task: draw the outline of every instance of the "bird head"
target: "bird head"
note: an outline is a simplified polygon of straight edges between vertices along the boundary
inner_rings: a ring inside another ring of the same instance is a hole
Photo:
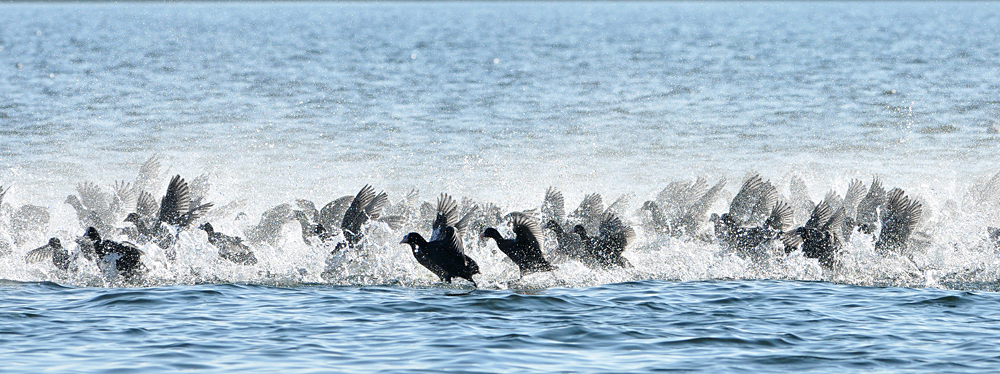
[[[84,235],[86,238],[94,242],[100,242],[101,240],[100,234],[98,232],[95,227],[88,227]]]
[[[425,244],[426,242],[420,234],[412,232],[405,236],[399,244],[407,244],[414,245]]]
[[[494,228],[490,227],[491,228],[488,228],[482,233],[480,237],[481,239],[488,238],[492,238],[498,241],[504,240],[499,232],[499,231]]]

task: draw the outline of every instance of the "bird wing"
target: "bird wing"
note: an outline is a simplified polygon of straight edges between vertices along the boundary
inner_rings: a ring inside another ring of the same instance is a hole
[[[846,207],[841,207],[836,210],[822,227],[820,227],[821,230],[830,232],[833,235],[839,236],[846,217]]]
[[[729,214],[736,223],[741,226],[755,226],[760,224],[768,215],[772,210],[777,199],[777,191],[770,182],[766,182],[756,173],[748,177],[739,191],[732,201],[730,208]]]
[[[709,189],[695,202],[689,208],[685,215],[688,217],[697,221],[702,221],[708,210],[718,197],[720,193],[725,186],[727,182],[726,178],[722,178],[716,185]]]
[[[593,217],[599,217],[604,211],[604,206],[602,198],[600,194],[594,193],[585,196],[576,210],[570,215],[584,221],[588,221],[594,219]]]
[[[376,197],[374,188],[370,185],[366,184],[355,196],[351,204],[344,214],[341,221],[340,228],[356,233],[358,228],[367,220],[365,209]]]
[[[441,265],[453,276],[459,276],[467,266],[472,274],[478,273],[478,265],[468,256],[464,252],[464,248],[460,237],[454,227],[446,226],[442,230],[442,239],[440,249],[443,255],[440,257],[443,263]]]
[[[178,218],[176,223],[179,227],[184,228],[188,227],[193,222],[197,220],[211,209],[215,205],[212,203],[207,203],[191,208],[190,210],[179,217]]]
[[[622,221],[618,216],[611,213],[603,214],[598,233],[598,237],[600,241],[610,244],[610,247],[620,254],[635,237],[635,233],[633,229]]]
[[[377,221],[387,224],[391,230],[397,230],[403,227],[407,220],[406,217],[399,215],[393,215],[391,216],[380,217]]]
[[[114,192],[114,195],[111,201],[111,209],[117,214],[126,213],[126,210],[136,202],[137,196],[137,192],[132,183],[127,182],[123,181],[116,181],[113,188]]]
[[[886,194],[881,182],[877,177],[875,177],[866,195],[861,200],[858,205],[856,219],[858,223],[875,223],[878,219],[878,209],[882,206],[885,201]]]
[[[549,187],[546,192],[544,201],[541,209],[543,216],[546,220],[553,220],[557,222],[562,222],[565,217],[565,208],[564,206],[565,202],[563,194],[553,187]]]
[[[145,220],[151,220],[155,218],[159,210],[159,205],[151,193],[142,190],[136,202],[136,213]]]
[[[347,210],[353,202],[354,196],[347,195],[336,199],[323,207],[319,213],[318,222],[327,229],[331,229],[336,227],[340,227]]]
[[[419,197],[419,190],[415,188],[408,192],[405,200],[409,203],[415,203],[418,201]]]
[[[857,213],[858,205],[865,193],[865,187],[863,182],[857,179],[852,179],[844,198],[845,213],[846,217],[857,218]]]
[[[673,181],[657,194],[655,201],[665,213],[672,214],[683,206],[687,195],[693,186],[690,181]]]
[[[76,188],[82,204],[89,210],[97,211],[102,215],[110,210],[108,202],[109,198],[107,194],[96,184],[91,182],[84,182],[77,184]]]
[[[760,194],[760,198],[753,208],[751,217],[748,222],[756,224],[765,221],[773,212],[775,207],[778,202],[778,193],[776,188],[768,181],[761,187]],[[791,211],[790,206],[789,209]]]
[[[192,197],[192,201],[197,201],[199,202],[205,198],[208,193],[211,186],[208,174],[202,174],[192,180],[189,184],[190,193]]]
[[[610,205],[608,207],[604,212],[611,212],[617,215],[623,215],[627,210],[631,199],[631,195],[627,194],[623,194]]]
[[[881,249],[900,250],[905,248],[906,241],[909,237],[920,218],[922,211],[922,205],[916,200],[906,196],[904,191],[898,188],[894,188],[887,195],[884,209],[881,214],[882,228],[876,248]]]
[[[154,182],[159,176],[160,164],[158,155],[153,155],[141,165],[135,184],[136,187],[143,190],[149,187],[151,187]]]
[[[688,189],[682,201],[682,209],[689,207],[700,199],[709,189],[707,179],[703,176],[698,176],[693,184]]]
[[[793,212],[790,206],[785,201],[780,201],[773,205],[770,216],[764,221],[764,226],[779,231],[785,231],[792,225],[793,217]]]
[[[447,254],[446,258],[451,258],[456,257],[461,258],[464,254],[464,246],[455,228],[451,226],[446,226],[440,230],[441,236],[438,241],[442,243],[441,249]]]
[[[537,221],[531,218],[527,215],[519,212],[514,212],[510,214],[513,231],[516,236],[516,242],[520,245],[531,245],[540,248],[538,238],[542,237],[541,229]]]
[[[469,210],[459,221],[454,224],[454,226],[460,236],[464,235],[468,226],[472,220],[477,214],[479,210],[479,206],[474,204]]]
[[[380,192],[374,199],[365,206],[364,211],[370,219],[380,219],[382,211],[389,203],[388,194],[384,192]]]
[[[171,180],[168,186],[166,193],[161,200],[158,220],[170,224],[176,224],[182,213],[189,210],[191,198],[188,185],[180,175],[175,175]]]
[[[831,208],[827,200],[824,200],[814,208],[808,220],[805,224],[805,227],[809,228],[818,229],[829,221],[832,214]]]
[[[436,211],[436,217],[432,225],[435,234],[432,236],[431,241],[435,240],[439,230],[447,226],[454,226],[458,219],[458,206],[454,199],[449,195],[443,192],[438,199]]]
[[[796,175],[791,178],[789,186],[790,198],[793,202],[797,204],[801,202],[808,202],[812,200],[809,196],[808,189],[803,179]]]
[[[24,260],[28,263],[43,262],[51,260],[55,250],[52,246],[47,244],[43,246],[32,250],[27,253]]]

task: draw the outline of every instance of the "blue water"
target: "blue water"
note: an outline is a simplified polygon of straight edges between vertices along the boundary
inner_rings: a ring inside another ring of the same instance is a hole
[[[221,3],[0,3],[0,186],[11,188],[0,206],[0,275],[0,354],[3,372],[244,371],[334,371],[589,372],[669,370],[754,372],[851,371],[983,372],[997,366],[996,291],[1000,289],[1000,254],[987,243],[987,226],[1000,226],[1000,194],[975,194],[999,169],[1000,124],[1000,5],[980,2],[359,3],[341,2]],[[135,180],[139,166],[154,154],[162,163],[149,192],[161,196],[171,175],[208,177],[206,199],[217,206],[207,217],[222,233],[245,236],[266,209],[304,197],[320,205],[372,183],[395,203],[417,188],[420,201],[432,201],[442,192],[509,211],[538,208],[548,185],[564,191],[569,211],[589,192],[630,198],[623,217],[638,233],[625,253],[633,269],[602,272],[568,260],[556,272],[519,278],[516,267],[489,243],[466,238],[467,252],[480,264],[479,290],[440,284],[398,241],[405,232],[427,230],[415,221],[399,230],[372,224],[364,250],[333,260],[326,249],[303,244],[296,224],[285,225],[274,244],[254,244],[258,265],[242,267],[220,259],[201,231],[180,232],[176,260],[154,245],[143,246],[146,272],[138,281],[110,280],[92,266],[65,273],[46,263],[27,264],[24,255],[54,236],[69,244],[85,230],[65,200],[82,181],[110,190],[116,180]],[[760,265],[733,255],[712,244],[658,236],[638,208],[672,181],[728,178],[724,196],[709,211],[723,213],[746,172],[758,171],[787,197],[792,177],[803,179],[814,201],[830,190],[843,194],[851,179],[879,176],[888,187],[900,186],[925,205],[918,250],[885,259],[862,237],[846,243],[840,268],[830,272],[797,253]],[[41,205],[51,217],[46,224],[15,230],[14,217],[25,204]]]
[[[555,288],[538,293],[479,291],[457,297],[435,288],[297,286],[288,288],[236,285],[174,286],[144,289],[67,288],[46,282],[3,286],[4,311],[0,314],[5,371],[112,372],[181,370],[259,372],[370,371],[543,372],[730,371],[734,372],[871,371],[988,372],[997,366],[998,298],[992,293],[858,287],[806,282],[675,282],[645,281],[576,289]]]

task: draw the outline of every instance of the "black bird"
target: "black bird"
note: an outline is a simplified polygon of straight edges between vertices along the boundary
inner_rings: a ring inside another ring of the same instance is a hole
[[[221,233],[215,232],[213,226],[207,222],[198,227],[208,233],[208,241],[219,249],[219,256],[237,264],[244,265],[253,265],[257,263],[257,259],[249,247],[242,243],[242,239],[238,237],[225,235]]]
[[[362,226],[370,220],[386,223],[393,230],[401,228],[405,217],[397,216],[382,216],[382,211],[388,204],[388,196],[384,191],[377,194],[371,185],[366,185],[354,196],[344,196],[325,205],[322,210],[317,211],[314,204],[309,200],[299,199],[297,203],[302,213],[294,213],[294,217],[299,221],[303,232],[303,238],[306,243],[310,242],[309,238],[318,237],[322,243],[336,236],[334,229],[339,228],[350,246],[354,246],[362,240],[364,236]]]
[[[886,193],[879,178],[875,177],[866,195],[860,200],[856,209],[856,216],[846,222],[851,228],[851,233],[856,226],[861,233],[872,235],[878,227],[879,217],[879,210],[882,209],[886,201]]]
[[[893,252],[902,253],[907,249],[907,242],[922,213],[922,204],[914,199],[906,196],[904,191],[898,188],[894,188],[886,196],[884,207],[880,215],[881,230],[874,248],[881,253]]]
[[[46,245],[30,251],[26,255],[25,259],[27,263],[51,261],[56,268],[63,270],[67,270],[70,262],[70,254],[63,248],[59,239],[54,237],[49,239],[48,243]]]
[[[554,220],[549,220],[543,228],[551,230],[555,233],[557,241],[557,247],[555,251],[557,253],[568,258],[582,261],[586,256],[583,250],[583,243],[579,235],[573,232],[565,232],[560,224]]]
[[[653,230],[676,237],[685,237],[694,238],[701,229],[701,225],[706,221],[707,210],[715,201],[726,184],[727,180],[723,178],[712,187],[708,188],[707,179],[700,177],[694,182],[671,182],[665,189],[660,192],[655,200],[645,202],[640,209],[649,212]]]
[[[719,216],[713,214],[711,219],[715,226],[715,234],[717,238],[724,247],[734,250],[741,256],[748,256],[756,258],[762,255],[760,245],[776,239],[787,239],[782,233],[791,226],[793,211],[787,203],[777,200],[777,190],[769,181],[765,182],[757,173],[748,178],[732,201],[729,212]],[[789,243],[784,243],[787,248]]]
[[[141,243],[152,241],[156,241],[159,246],[165,249],[171,247],[176,240],[175,235],[165,226],[174,226],[178,231],[188,228],[191,224],[212,207],[212,203],[196,205],[192,204],[192,196],[187,182],[179,175],[175,175],[171,180],[161,201],[158,206],[150,193],[143,191],[137,201],[136,212],[128,215],[124,221],[134,223],[139,234],[135,239]]]
[[[795,245],[794,241],[801,241],[803,255],[808,258],[816,258],[822,266],[829,269],[834,266],[835,258],[842,245],[840,236],[845,214],[844,206],[832,212],[831,199],[832,195],[828,195],[821,203],[815,206],[808,220],[805,225],[796,229],[793,234],[797,237],[785,250],[790,251],[794,249]]]
[[[295,210],[293,213],[293,217],[300,223],[303,242],[307,244],[314,244],[324,243],[336,237],[336,235],[330,232],[320,223],[313,223],[314,221],[309,219],[307,213],[301,210]],[[315,238],[319,241],[317,242],[311,239]]]
[[[350,206],[344,214],[340,226],[343,231],[344,236],[350,246],[354,246],[363,239],[364,235],[362,231],[362,227],[369,219],[376,220],[381,216],[381,211],[388,203],[388,196],[384,191],[376,195],[374,188],[370,185],[365,185],[354,198]]]
[[[159,208],[158,220],[169,225],[173,225],[182,229],[186,228],[212,207],[214,203],[208,203],[197,205],[192,204],[193,197],[186,181],[179,175],[175,175],[171,180],[168,186],[166,193],[162,199]]]
[[[590,266],[607,268],[618,267],[630,267],[629,261],[621,255],[627,246],[634,238],[635,234],[632,228],[622,222],[620,218],[610,212],[606,212],[601,219],[597,237],[588,237],[584,225],[576,225],[573,232],[579,236],[583,244],[583,252],[586,257],[584,262]]]
[[[325,242],[335,237],[339,234],[338,230],[342,223],[344,215],[354,199],[354,196],[347,195],[336,199],[326,204],[321,210],[317,210],[313,202],[305,199],[297,199],[296,202],[300,210],[292,213],[293,218],[299,221],[302,228],[303,239],[305,243],[313,243],[311,239],[317,237],[321,242]]]
[[[109,264],[114,261],[114,269],[125,278],[132,278],[138,274],[142,267],[141,256],[143,253],[138,247],[131,243],[127,242],[116,242],[109,240],[103,240],[97,230],[93,227],[89,227],[84,236],[85,241],[89,241],[93,246],[94,251],[99,261],[98,265]]]
[[[449,282],[455,277],[467,279],[475,285],[473,275],[479,273],[479,268],[476,262],[464,253],[464,247],[460,236],[474,210],[469,212],[461,220],[457,220],[458,205],[448,194],[442,194],[438,200],[436,218],[432,226],[433,232],[430,241],[425,240],[421,235],[415,232],[411,232],[404,237],[400,244],[409,244],[415,259],[445,282]]]
[[[849,240],[855,228],[855,224],[859,209],[860,203],[866,194],[866,188],[863,182],[853,178],[844,197],[843,204],[845,211],[844,221],[842,225],[842,239]]]
[[[522,276],[537,272],[556,270],[543,256],[538,239],[541,235],[541,230],[536,222],[525,214],[516,212],[510,214],[515,239],[504,239],[496,228],[487,228],[480,237],[494,239],[499,249],[518,265],[520,272]]]

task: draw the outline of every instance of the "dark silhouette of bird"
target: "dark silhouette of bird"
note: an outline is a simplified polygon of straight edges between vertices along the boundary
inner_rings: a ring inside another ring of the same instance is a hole
[[[25,259],[27,263],[44,262],[49,261],[57,268],[63,270],[67,270],[70,262],[70,256],[67,250],[63,248],[59,239],[54,237],[49,239],[48,244],[30,251],[26,254]]]
[[[880,218],[879,213],[886,201],[886,193],[879,178],[875,177],[867,193],[858,203],[856,210],[856,216],[852,217],[848,216],[849,219],[845,220],[845,225],[851,226],[848,232],[853,233],[855,228],[862,233],[870,235],[874,234],[877,229]],[[846,238],[850,239],[850,234]]]
[[[584,263],[589,266],[605,268],[622,267],[631,267],[630,263],[622,255],[629,243],[634,240],[635,234],[632,228],[624,223],[621,219],[611,212],[606,212],[602,217],[597,236],[592,237],[587,234],[586,229],[583,225],[576,225],[573,232],[581,238],[584,257]]]
[[[207,233],[209,243],[217,247],[219,256],[234,263],[242,265],[253,265],[257,263],[257,259],[252,251],[247,245],[243,244],[241,238],[234,236],[229,236],[215,231],[211,223],[207,222],[199,226],[199,229],[203,230]]]
[[[479,270],[478,264],[471,258],[465,254],[461,234],[467,224],[472,212],[467,213],[461,220],[457,220],[458,212],[458,205],[448,194],[442,194],[438,200],[436,218],[432,225],[432,233],[430,241],[425,240],[421,235],[415,232],[411,232],[404,237],[400,244],[409,244],[416,261],[439,277],[442,281],[449,282],[455,277],[467,279],[474,284],[473,275],[478,274]]]
[[[157,205],[152,195],[144,191],[139,196],[137,200],[136,212],[129,214],[124,221],[134,223],[138,236],[132,239],[142,243],[155,242],[163,249],[171,248],[176,239],[174,231],[178,232],[187,228],[196,220],[213,206],[212,202],[198,205],[192,204],[192,196],[187,182],[179,175],[175,175],[169,183],[165,194]]]
[[[694,238],[701,230],[702,224],[707,222],[707,211],[716,200],[728,181],[724,177],[712,187],[708,188],[707,180],[700,176],[693,183],[688,181],[678,181],[672,182],[658,194],[655,200],[646,201],[640,209],[648,213],[652,226],[653,231],[675,237],[683,237]]]
[[[302,239],[304,243],[314,245],[328,242],[335,238],[336,234],[329,232],[322,224],[314,223],[315,221],[310,219],[305,211],[299,210],[295,210],[293,213],[293,217],[300,223]]]
[[[388,194],[384,192],[376,194],[374,188],[370,185],[365,185],[355,196],[344,196],[329,203],[318,212],[310,200],[298,199],[297,203],[302,213],[293,214],[302,227],[304,241],[309,243],[311,238],[317,237],[322,243],[336,236],[335,229],[340,229],[349,246],[357,245],[364,238],[363,227],[368,221],[377,221],[385,223],[393,230],[400,229],[405,219],[400,216],[383,216],[382,211],[388,204]]]
[[[713,214],[711,219],[715,226],[715,234],[721,245],[725,248],[733,250],[739,255],[753,259],[760,259],[764,253],[761,245],[779,239],[784,239],[784,231],[790,228],[793,218],[793,211],[787,203],[777,200],[778,196],[776,188],[769,182],[765,182],[759,175],[753,174],[748,178],[732,201],[729,212],[719,216]]]
[[[384,192],[376,194],[374,188],[370,185],[365,185],[357,194],[344,214],[340,226],[344,236],[350,246],[354,246],[363,239],[364,235],[361,227],[371,219],[374,220],[380,218],[382,209],[388,204],[388,195]]]
[[[880,215],[881,229],[874,248],[881,253],[903,253],[907,248],[908,241],[922,213],[922,204],[914,199],[906,196],[904,191],[898,188],[894,188],[886,196],[884,207]]]
[[[586,258],[584,251],[583,243],[579,235],[573,232],[566,232],[559,223],[554,220],[549,220],[543,228],[551,230],[555,233],[557,244],[557,248],[552,252],[557,256],[580,261]]]
[[[866,188],[863,182],[857,179],[852,179],[843,200],[844,216],[844,220],[841,229],[841,238],[846,241],[850,239],[855,228],[856,219],[858,216],[858,211],[861,201],[866,195]]]
[[[841,237],[842,233],[842,227],[845,215],[845,207],[840,207],[834,212],[832,206],[833,194],[831,193],[819,204],[815,206],[808,220],[804,226],[795,228],[791,245],[786,245],[786,251],[794,250],[796,242],[800,242],[803,255],[808,258],[816,258],[822,266],[829,269],[833,267],[838,253],[842,245]]]
[[[131,243],[127,242],[118,242],[102,239],[97,229],[89,227],[84,236],[84,241],[89,241],[93,248],[98,260],[98,265],[101,267],[114,264],[113,270],[127,279],[133,278],[138,275],[142,268],[141,257],[143,253],[138,247]]]
[[[110,198],[108,194],[101,190],[99,186],[91,182],[83,182],[76,185],[77,195],[69,195],[64,203],[71,205],[76,212],[79,221],[83,227],[94,227],[105,232],[113,232],[114,228],[115,217],[111,209],[109,202]]]
[[[494,239],[500,251],[507,255],[518,267],[522,276],[537,272],[550,271],[557,269],[544,258],[538,239],[541,235],[541,230],[536,221],[522,213],[515,212],[509,215],[515,237],[510,239],[504,239],[496,228],[489,227],[482,233],[481,237]]]

